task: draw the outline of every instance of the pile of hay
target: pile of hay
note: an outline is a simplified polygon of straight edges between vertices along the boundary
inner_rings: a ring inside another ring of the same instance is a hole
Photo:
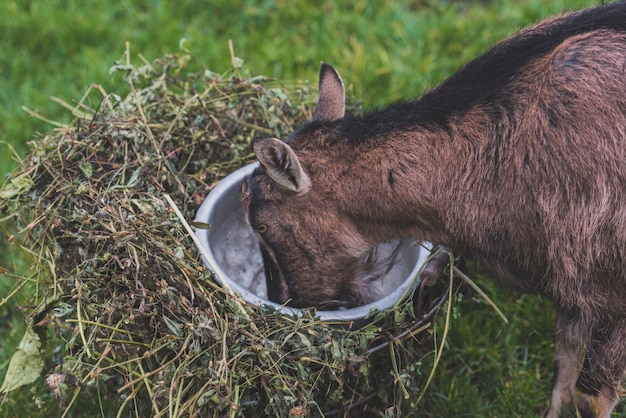
[[[238,68],[226,75],[189,69],[198,62],[188,55],[167,57],[142,66],[118,65],[131,92],[123,99],[94,88],[73,110],[77,120],[32,142],[29,153],[0,189],[1,226],[11,241],[32,259],[33,269],[24,280],[36,280],[37,286],[29,318],[36,331],[55,335],[47,347],[60,348],[63,355],[46,359],[45,380],[67,413],[78,395],[91,397],[106,410],[129,416],[328,416],[356,410],[390,414],[402,407],[413,407],[427,378],[419,370],[423,362],[427,372],[433,362],[429,319],[448,293],[439,289],[409,301],[393,310],[375,315],[371,324],[355,331],[316,320],[313,312],[300,318],[286,316],[267,308],[256,308],[220,289],[202,264],[197,249],[166,197],[191,221],[207,193],[220,178],[254,160],[250,145],[253,137],[261,132],[284,138],[296,126],[309,118],[316,94],[307,83],[282,83],[261,77],[248,77]],[[100,95],[95,106],[86,103],[96,94]]]

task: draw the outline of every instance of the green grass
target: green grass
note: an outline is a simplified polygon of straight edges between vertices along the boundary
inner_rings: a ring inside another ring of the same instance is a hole
[[[356,97],[363,98],[365,107],[380,106],[400,98],[415,96],[451,74],[455,69],[513,31],[559,11],[582,8],[598,1],[567,0],[557,1],[461,1],[395,0],[338,2],[315,2],[231,0],[170,2],[155,0],[126,2],[54,0],[47,1],[3,0],[0,18],[0,74],[0,174],[4,177],[16,164],[10,148],[22,154],[33,135],[54,128],[22,111],[22,105],[58,122],[67,123],[73,117],[63,108],[49,99],[52,95],[71,103],[79,99],[93,82],[108,91],[123,95],[127,92],[119,75],[109,75],[109,68],[124,55],[127,41],[134,60],[139,53],[149,60],[180,51],[181,44],[200,58],[209,69],[220,73],[230,68],[229,38],[249,73],[263,74],[281,79],[309,79],[315,84],[320,61],[333,62]],[[467,298],[461,304],[460,316],[455,319],[440,368],[416,416],[537,417],[548,400],[551,383],[553,322],[549,302],[500,290],[488,278],[479,279],[511,321],[505,325],[489,307]],[[0,307],[0,380],[21,334],[23,321],[17,305],[28,303],[28,293],[23,293]],[[7,414],[21,416],[46,415],[46,410],[39,412],[32,389],[25,389]],[[6,242],[0,242],[0,264],[10,271],[24,269],[23,263]],[[0,295],[6,295],[14,284],[10,276],[0,276]]]
[[[460,314],[453,322],[446,348],[433,385],[429,390],[424,402],[416,416],[469,417],[539,417],[546,408],[552,384],[554,327],[551,304],[534,297],[504,291],[496,288],[490,279],[474,274],[479,284],[494,300],[509,320],[509,324],[504,324],[498,315],[485,303],[468,297],[460,303]]]

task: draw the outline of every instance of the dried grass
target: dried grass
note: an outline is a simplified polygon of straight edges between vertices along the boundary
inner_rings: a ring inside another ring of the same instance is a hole
[[[255,134],[266,132],[281,138],[310,117],[314,97],[307,82],[282,83],[261,77],[248,77],[238,68],[226,75],[188,69],[196,63],[191,55],[171,56],[135,67],[128,59],[114,69],[123,72],[131,92],[123,100],[94,86],[76,106],[65,105],[77,116],[75,121],[30,143],[30,151],[0,190],[1,229],[34,265],[16,284],[17,288],[32,280],[36,283],[35,306],[28,315],[37,330],[55,334],[56,346],[62,346],[62,359],[46,371],[49,384],[68,414],[78,395],[94,397],[121,416],[306,416],[368,413],[399,414],[402,402],[413,405],[422,388],[421,365],[433,362],[430,318],[447,297],[446,287],[436,287],[394,309],[374,316],[370,325],[357,330],[316,320],[313,312],[296,319],[265,308],[253,307],[217,286],[201,263],[194,244],[164,196],[169,195],[187,219],[193,219],[198,206],[215,183],[231,171],[253,160],[250,144]],[[96,110],[87,104],[95,95],[99,97]]]

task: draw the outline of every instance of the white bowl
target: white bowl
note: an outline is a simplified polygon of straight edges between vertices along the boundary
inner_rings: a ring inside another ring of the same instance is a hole
[[[225,282],[249,303],[259,306],[269,305],[287,314],[301,314],[302,310],[277,304],[267,299],[263,262],[258,242],[246,221],[240,201],[240,189],[243,179],[257,167],[258,162],[241,168],[220,181],[207,197],[198,210],[195,220],[211,224],[211,229],[197,229],[195,233],[205,251],[206,257],[202,256],[203,262],[214,274],[216,281],[223,286]],[[357,321],[363,319],[373,311],[389,309],[412,293],[419,282],[419,274],[428,259],[432,245],[426,242],[418,245],[408,241],[401,242],[396,241],[379,245],[378,250],[380,254],[389,253],[399,244],[403,246],[393,266],[385,276],[380,279],[383,296],[374,302],[354,308],[331,311],[317,311],[316,316],[325,321]]]

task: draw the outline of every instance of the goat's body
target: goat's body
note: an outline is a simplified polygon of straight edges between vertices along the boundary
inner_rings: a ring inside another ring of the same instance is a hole
[[[422,97],[361,116],[321,119],[301,128],[289,143],[310,183],[305,184],[326,207],[338,208],[340,224],[352,226],[344,232],[348,255],[359,256],[357,243],[372,245],[385,239],[407,237],[446,245],[490,270],[502,283],[553,299],[558,314],[557,379],[548,416],[557,418],[563,404],[576,408],[580,416],[607,417],[616,401],[626,366],[626,3],[622,2],[549,20],[525,30],[503,42]],[[307,288],[289,286],[293,293],[306,293]],[[255,178],[263,184],[262,172]]]

